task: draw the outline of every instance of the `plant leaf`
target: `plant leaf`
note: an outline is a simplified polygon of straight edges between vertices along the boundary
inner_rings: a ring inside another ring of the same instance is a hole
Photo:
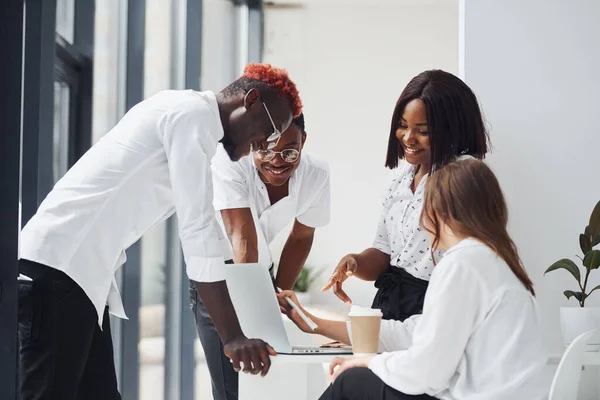
[[[592,245],[590,241],[590,237],[583,234],[580,234],[579,238],[580,246],[581,249],[584,255],[588,253],[592,248]]]
[[[545,271],[544,275],[549,272],[559,269],[564,269],[570,272],[575,278],[579,283],[581,279],[579,267],[570,259],[561,259],[553,264]]]
[[[590,217],[589,226],[591,235],[595,237],[599,232],[600,234],[600,200],[596,205]]]
[[[570,290],[567,290],[563,292],[565,296],[569,299],[572,297],[574,297],[580,302],[581,302],[582,296],[582,292],[578,292]]]
[[[597,269],[600,265],[600,250],[592,250],[585,254],[583,263],[586,268],[591,269]]]
[[[599,244],[600,242],[600,233],[599,233],[593,238],[592,243],[592,248]],[[589,238],[591,237],[589,225],[587,226],[586,227],[584,233],[585,236]]]
[[[598,289],[600,289],[600,285],[597,286],[593,288],[593,289],[589,291],[586,297],[586,298],[590,296],[592,292]]]

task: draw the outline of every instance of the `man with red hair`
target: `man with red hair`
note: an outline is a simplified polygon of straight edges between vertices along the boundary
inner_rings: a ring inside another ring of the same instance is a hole
[[[247,339],[241,330],[225,284],[220,241],[223,235],[215,218],[210,162],[220,141],[231,160],[236,161],[254,149],[272,149],[302,107],[296,87],[284,70],[263,64],[250,64],[240,78],[219,93],[178,90],[162,91],[135,106],[59,180],[22,231],[20,241],[19,331],[21,351],[21,399],[102,400],[119,399],[108,313],[126,318],[114,275],[125,260],[125,250],[138,240],[150,227],[177,213],[178,227],[188,274],[211,317],[224,345],[224,350],[238,371],[242,361],[244,372],[266,375],[270,366],[269,354],[274,355],[274,350],[261,339]]]

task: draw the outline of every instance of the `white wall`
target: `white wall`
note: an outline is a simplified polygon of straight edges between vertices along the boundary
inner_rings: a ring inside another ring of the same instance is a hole
[[[328,159],[331,169],[332,193],[332,220],[327,228],[319,229],[308,264],[327,269],[321,281],[328,277],[340,258],[349,252],[359,252],[371,246],[380,212],[381,198],[390,174],[384,167],[391,115],[396,101],[404,87],[413,76],[427,69],[440,68],[458,74],[458,1],[443,0],[433,1],[360,1],[308,0],[285,6],[278,5],[265,7],[265,48],[264,61],[287,68],[298,86],[304,103],[308,136],[306,149]],[[370,305],[374,294],[373,284],[351,279],[347,285],[350,296],[357,303]],[[316,301],[340,304],[332,294],[318,295]],[[277,255],[285,240],[284,233],[273,247]]]
[[[466,82],[477,92],[492,128],[491,136],[495,151],[489,160],[500,179],[510,205],[510,228],[527,268],[535,283],[553,351],[562,351],[558,315],[559,306],[576,305],[563,297],[562,290],[576,288],[575,281],[566,273],[558,272],[542,277],[544,271],[554,260],[579,254],[578,234],[583,232],[593,207],[600,198],[600,187],[598,183],[600,135],[597,117],[600,110],[600,50],[600,2],[593,0],[564,1],[560,0],[464,0],[465,20],[464,65]],[[600,305],[600,295],[589,299],[590,305]]]
[[[556,353],[563,352],[559,322],[559,307],[576,305],[575,301],[567,301],[562,294],[565,289],[577,289],[576,281],[567,273],[562,271],[542,276],[546,268],[556,260],[580,254],[578,236],[586,225],[594,205],[600,198],[600,186],[598,182],[600,137],[596,120],[600,107],[600,50],[600,2],[596,0],[565,1],[561,0],[461,0],[464,29],[462,46],[464,77],[479,97],[492,128],[491,135],[494,151],[488,161],[499,177],[510,206],[510,230],[535,285],[545,325],[550,351]],[[588,368],[588,376],[579,398],[598,398],[597,383],[598,373]],[[591,306],[600,306],[600,296],[595,295],[586,303]],[[599,283],[600,274],[596,273],[591,280],[594,286]]]

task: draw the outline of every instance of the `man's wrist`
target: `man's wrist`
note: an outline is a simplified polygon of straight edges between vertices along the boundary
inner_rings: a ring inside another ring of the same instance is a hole
[[[241,330],[240,331],[232,335],[228,335],[227,339],[222,341],[224,346],[236,341],[241,340],[247,339],[246,337]]]

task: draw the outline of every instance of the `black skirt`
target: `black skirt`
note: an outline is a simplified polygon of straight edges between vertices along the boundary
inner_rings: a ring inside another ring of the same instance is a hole
[[[402,268],[391,266],[375,281],[375,286],[378,290],[373,302],[372,308],[382,309],[383,319],[403,321],[413,315],[422,313],[425,294],[429,282],[415,277],[408,273]]]

